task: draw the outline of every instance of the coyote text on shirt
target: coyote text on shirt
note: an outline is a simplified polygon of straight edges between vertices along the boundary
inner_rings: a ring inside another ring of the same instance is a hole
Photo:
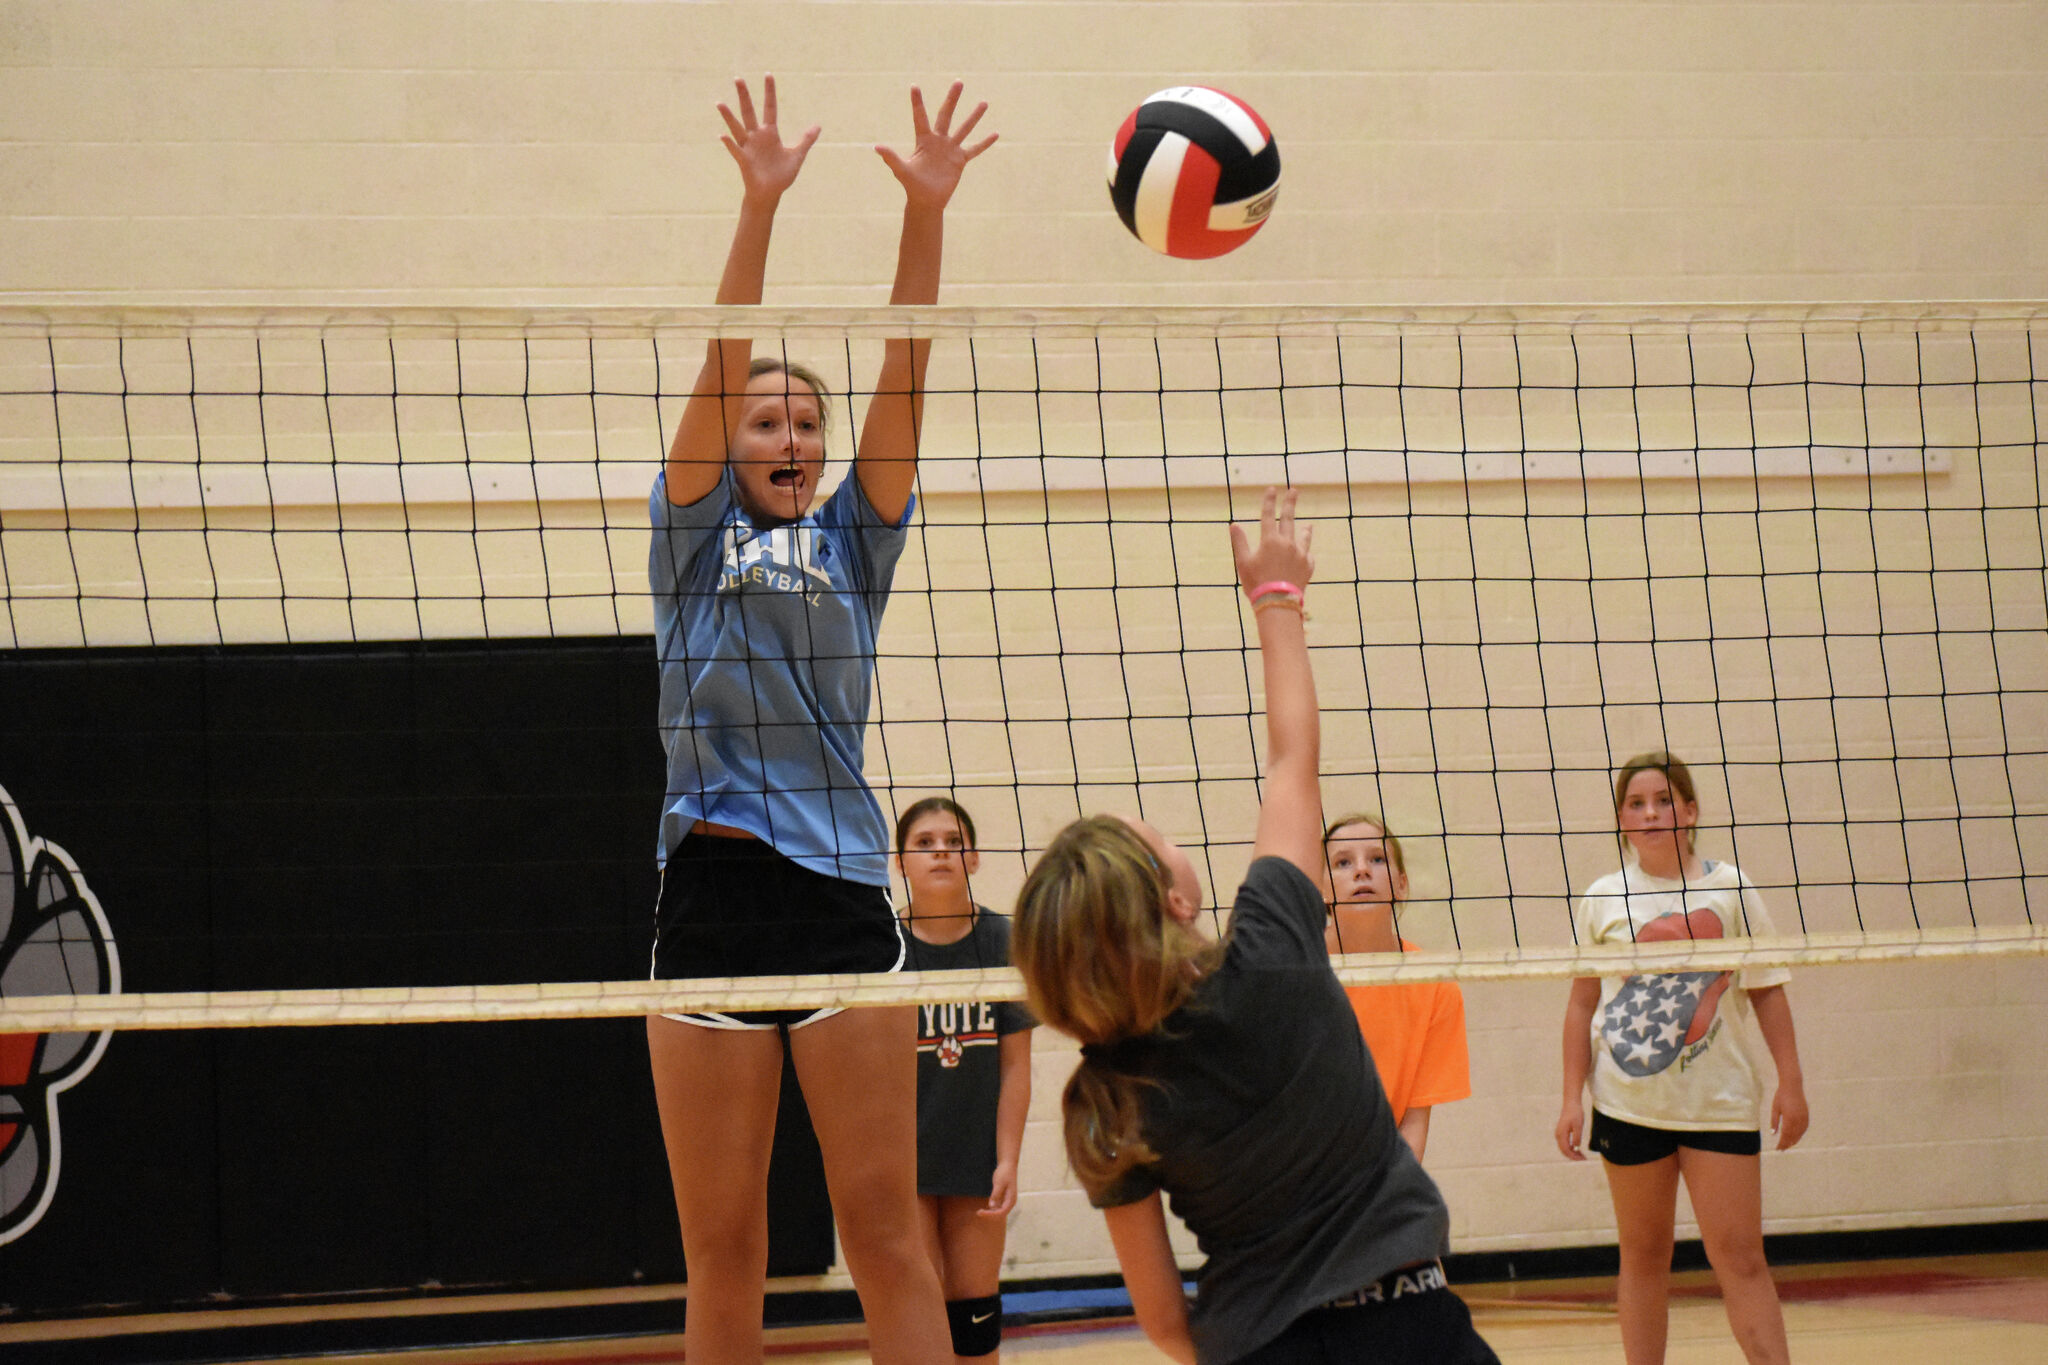
[[[921,1195],[989,1197],[997,1157],[997,1121],[1001,1084],[1000,1040],[1005,1036],[1033,1028],[1037,1022],[1023,1005],[1014,1001],[928,1002],[918,1005],[918,1191]],[[932,971],[1003,966],[1009,963],[1010,921],[977,906],[972,930],[954,944],[931,944],[906,931],[907,967],[912,970]]]

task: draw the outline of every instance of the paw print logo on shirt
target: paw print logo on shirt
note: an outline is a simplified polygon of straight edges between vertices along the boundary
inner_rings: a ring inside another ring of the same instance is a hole
[[[19,811],[4,789],[0,789],[0,997],[118,992],[119,963],[109,926],[94,896],[68,855],[60,848],[28,836]],[[59,1095],[89,1074],[104,1051],[110,1034],[104,1032],[0,1033],[0,1245],[20,1237],[38,1223],[55,1196],[62,1159]]]

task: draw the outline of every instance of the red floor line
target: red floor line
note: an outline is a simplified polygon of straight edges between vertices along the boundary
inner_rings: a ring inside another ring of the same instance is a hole
[[[1944,1295],[1970,1291],[1994,1291],[2000,1288],[2027,1289],[2038,1283],[2030,1278],[1984,1277],[1933,1271],[1918,1271],[1806,1278],[1780,1277],[1777,1281],[1778,1296],[1785,1302],[1819,1303],[1845,1300]],[[1525,1303],[1585,1304],[1612,1301],[1613,1289],[1597,1291],[1567,1292],[1521,1295],[1496,1300],[1502,1304]],[[1670,1292],[1673,1298],[1718,1298],[1718,1287],[1710,1283],[1673,1286]]]
[[[401,1358],[415,1356],[427,1358],[442,1351],[463,1351],[487,1353],[489,1365],[659,1365],[663,1362],[682,1362],[685,1357],[680,1349],[615,1354],[598,1356],[538,1356],[526,1358],[505,1358],[493,1353],[496,1348],[471,1345],[458,1347],[425,1347],[411,1348],[392,1353]]]
[[[1055,1322],[1028,1324],[1012,1328],[1006,1327],[1003,1334],[1005,1339],[1063,1334],[1136,1326],[1136,1318],[1133,1314],[1124,1313],[1111,1316],[1094,1317]]]
[[[686,1358],[681,1349],[664,1349],[637,1352],[629,1351],[594,1356],[518,1358],[491,1356],[491,1365],[661,1365],[665,1362],[682,1362]],[[1076,1333],[1133,1325],[1136,1319],[1126,1314],[1118,1316],[1024,1325],[1004,1330],[1005,1339]],[[764,1356],[785,1356],[840,1351],[860,1351],[869,1348],[865,1334],[765,1343]],[[490,1349],[472,1347],[459,1349]]]

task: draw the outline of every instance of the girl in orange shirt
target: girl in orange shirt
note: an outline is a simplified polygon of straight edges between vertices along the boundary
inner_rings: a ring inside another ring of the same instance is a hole
[[[1424,1155],[1432,1107],[1471,1095],[1463,998],[1454,982],[1345,987],[1401,1133],[1419,1160]],[[1414,945],[1397,934],[1396,912],[1409,887],[1400,843],[1377,814],[1357,813],[1340,817],[1324,831],[1324,851],[1329,874],[1331,915],[1325,937],[1331,953],[1414,952]]]

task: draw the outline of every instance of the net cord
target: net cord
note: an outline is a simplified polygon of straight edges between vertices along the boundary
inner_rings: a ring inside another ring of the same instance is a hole
[[[434,1023],[639,1016],[656,1013],[895,1006],[974,1000],[1023,1000],[1023,983],[1013,967],[913,973],[870,973],[799,977],[705,978],[682,981],[559,982],[506,985],[18,996],[0,999],[0,1034],[359,1024]],[[2019,925],[1970,929],[1796,936],[1709,942],[1662,942],[1613,946],[1339,955],[1332,959],[1339,981],[1348,985],[1537,980],[1664,973],[2048,955],[2048,925]]]
[[[2048,317],[2048,301],[1934,301],[1909,304],[1801,303],[1766,305],[1444,305],[1405,307],[1076,307],[1008,308],[961,306],[788,307],[769,305],[454,307],[351,305],[222,306],[200,299],[117,306],[64,295],[0,294],[0,336],[50,338],[186,337],[211,333],[412,338],[643,339],[649,335],[862,339],[1021,336],[1064,338],[1131,337],[1260,338],[1380,333],[1671,335],[1708,332],[1795,334],[2025,328]]]

